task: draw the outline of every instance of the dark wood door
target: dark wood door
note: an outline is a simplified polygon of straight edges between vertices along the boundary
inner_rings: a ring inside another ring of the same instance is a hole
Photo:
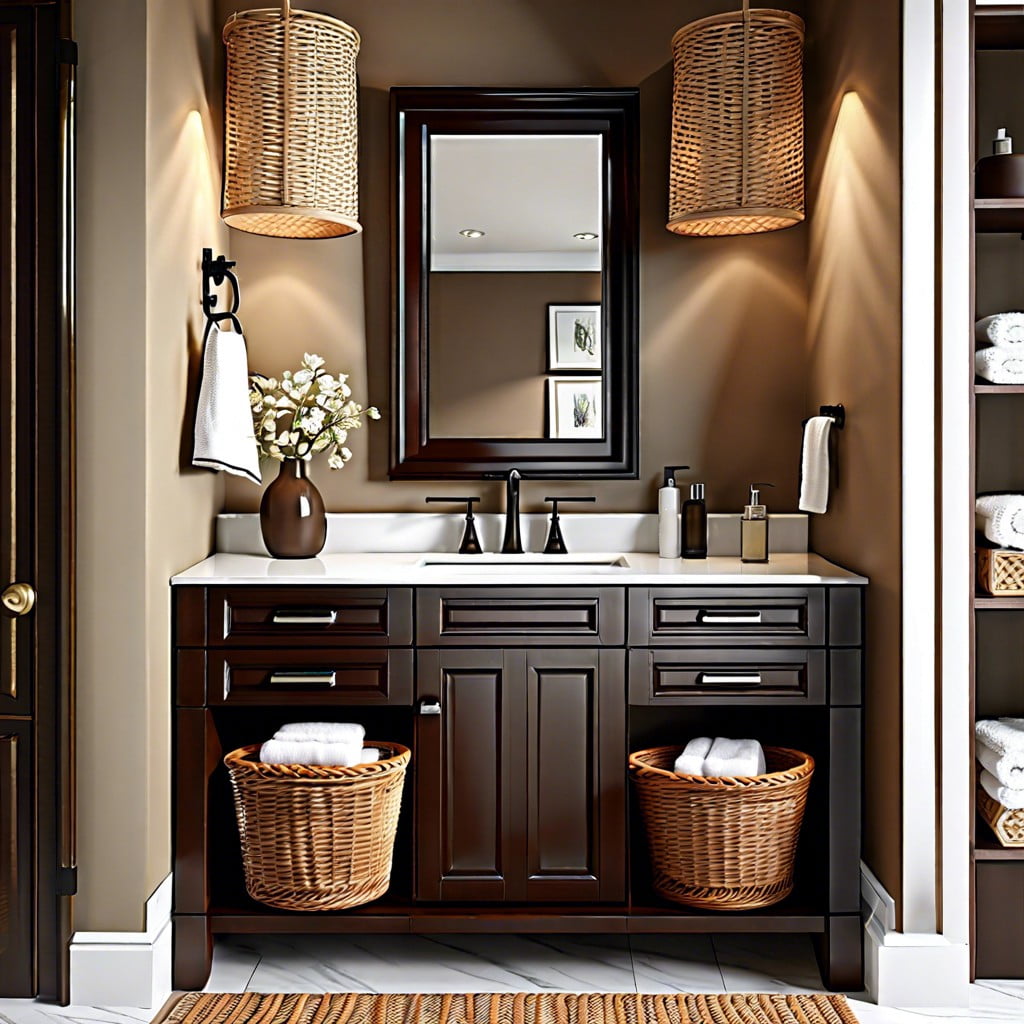
[[[71,746],[71,618],[73,525],[71,394],[71,326],[73,313],[72,212],[72,44],[60,40],[69,5],[54,0],[19,3],[0,2],[0,298],[0,794],[0,995],[66,998],[70,900],[73,889],[73,784]]]

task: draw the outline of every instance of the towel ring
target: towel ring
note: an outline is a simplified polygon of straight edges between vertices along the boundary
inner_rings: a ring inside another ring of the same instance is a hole
[[[835,429],[840,430],[844,429],[846,417],[845,408],[843,404],[825,405],[820,406],[818,415],[832,419]],[[806,425],[810,418],[807,418],[802,421],[802,425]]]
[[[203,277],[202,306],[207,322],[205,334],[212,325],[229,319],[237,333],[242,334],[242,327],[237,314],[240,304],[240,290],[237,276],[229,269],[236,266],[236,261],[228,260],[223,254],[214,259],[212,248],[203,248],[202,253],[202,273]],[[222,286],[226,280],[231,284],[233,292],[231,307],[228,311],[214,312],[219,300],[213,286]]]

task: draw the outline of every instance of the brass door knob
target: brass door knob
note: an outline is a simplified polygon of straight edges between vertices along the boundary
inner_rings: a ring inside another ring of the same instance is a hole
[[[21,616],[27,614],[34,606],[36,594],[32,586],[26,583],[18,582],[8,586],[0,596],[0,601],[7,612],[14,616]]]

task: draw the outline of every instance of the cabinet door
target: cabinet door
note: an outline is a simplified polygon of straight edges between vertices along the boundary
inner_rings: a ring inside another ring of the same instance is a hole
[[[525,782],[525,899],[532,901],[617,901],[625,898],[625,800],[626,760],[624,651],[536,650],[515,652],[517,675],[525,678],[526,715],[525,732],[515,737],[513,749],[526,760],[515,776],[520,785]]]
[[[425,651],[418,654],[416,746],[417,812],[417,899],[495,901],[517,898],[508,881],[522,876],[521,859],[513,849],[509,799],[511,717],[521,702],[503,650]],[[519,760],[523,750],[512,748]]]

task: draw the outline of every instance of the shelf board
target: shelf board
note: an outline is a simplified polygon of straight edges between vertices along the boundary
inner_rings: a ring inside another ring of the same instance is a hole
[[[975,12],[975,50],[1009,50],[1024,49],[1024,5],[1000,5],[992,8],[978,8]]]
[[[986,823],[979,822],[978,833],[973,853],[974,861],[1024,861],[1024,848],[1010,848],[1004,847],[994,838]],[[987,834],[982,833],[983,828]]]
[[[975,220],[975,230],[979,233],[1024,233],[1024,198],[980,198],[974,200]]]
[[[979,382],[974,384],[974,392],[978,395],[995,395],[1018,394],[1024,394],[1024,384],[994,384],[990,382]]]
[[[1024,610],[1024,596],[1020,597],[1007,596],[1001,597],[996,597],[985,594],[976,594],[973,598],[973,603],[976,610]]]

